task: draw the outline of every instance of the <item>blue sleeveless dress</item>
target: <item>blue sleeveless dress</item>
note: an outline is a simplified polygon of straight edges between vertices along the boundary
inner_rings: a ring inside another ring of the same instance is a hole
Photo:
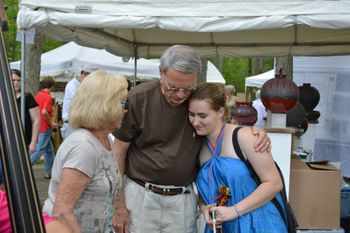
[[[230,197],[226,206],[232,206],[248,196],[257,188],[257,185],[251,177],[249,171],[244,162],[239,159],[226,157],[220,155],[222,141],[222,137],[217,139],[217,144],[214,151],[208,146],[212,156],[211,158],[203,164],[196,178],[196,184],[201,197],[206,204],[213,204],[218,202],[215,197],[219,196],[219,187],[222,186],[229,187],[231,197]],[[222,228],[222,233],[287,233],[287,229],[277,209],[271,201],[266,204],[250,212],[246,213],[242,216],[228,222],[223,223]],[[213,232],[207,224],[206,226],[205,233]],[[283,203],[279,193],[277,198],[280,203]]]

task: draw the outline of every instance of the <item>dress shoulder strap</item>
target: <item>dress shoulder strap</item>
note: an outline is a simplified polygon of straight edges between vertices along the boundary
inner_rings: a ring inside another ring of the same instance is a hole
[[[225,125],[224,123],[220,131],[216,140],[216,144],[214,145],[207,139],[206,138],[205,142],[207,145],[211,155],[214,156],[219,156],[221,151],[222,144],[224,136],[224,131]]]
[[[239,145],[238,138],[238,131],[243,127],[236,127],[233,132],[232,137],[232,141],[234,148],[235,152],[240,159],[244,161],[245,159],[245,158],[241,149]]]

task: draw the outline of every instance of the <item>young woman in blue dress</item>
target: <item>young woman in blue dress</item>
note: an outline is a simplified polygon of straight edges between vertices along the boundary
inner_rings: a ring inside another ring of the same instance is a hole
[[[281,202],[280,192],[283,184],[270,152],[256,152],[254,145],[256,137],[248,126],[239,129],[237,125],[225,123],[227,112],[225,108],[225,90],[223,85],[206,83],[199,86],[189,98],[189,119],[197,134],[203,137],[204,142],[200,154],[200,169],[196,181],[200,198],[200,208],[207,224],[205,232],[213,232],[213,224],[219,227],[221,232],[254,233],[266,232],[283,233],[288,231],[279,212],[271,201],[276,196],[277,200]],[[249,171],[244,162],[239,159],[233,145],[233,141],[237,142],[245,157],[250,163],[261,181],[258,185],[251,176]],[[236,129],[237,137],[232,136]],[[215,221],[212,217],[213,212],[216,216]]]

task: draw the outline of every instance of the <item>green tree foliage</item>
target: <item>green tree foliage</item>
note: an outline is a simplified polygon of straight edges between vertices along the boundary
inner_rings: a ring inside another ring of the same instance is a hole
[[[226,83],[227,84],[231,84],[235,86],[237,92],[244,92],[245,86],[245,78],[250,75],[249,74],[249,62],[248,58],[225,58],[222,73],[225,79]]]
[[[245,57],[241,58],[233,58],[225,57],[224,60],[223,68],[221,72],[224,77],[226,84],[231,84],[235,86],[238,93],[239,92],[244,92],[245,90],[245,78],[249,76],[253,75],[250,71],[250,67],[249,58]],[[265,57],[263,60],[263,72],[265,72],[273,68],[273,58],[269,57]],[[213,58],[209,60],[211,60],[213,64],[217,64],[217,58]]]
[[[7,51],[9,62],[16,61],[21,59],[21,42],[16,40],[17,34],[17,29],[16,22],[18,10],[18,0],[5,0],[6,10],[7,17],[9,26],[9,31],[5,32],[4,35],[5,44]],[[46,52],[53,49],[58,47],[64,44],[64,42],[62,42],[46,37],[45,38],[45,39],[43,47],[43,52]]]
[[[16,0],[5,0],[6,9],[6,13],[9,27],[9,31],[5,32],[4,35],[5,44],[7,51],[8,58],[10,62],[15,61],[20,59],[21,51],[20,52],[21,46],[20,42],[16,41],[17,28],[16,25],[16,18],[18,10],[18,1]]]

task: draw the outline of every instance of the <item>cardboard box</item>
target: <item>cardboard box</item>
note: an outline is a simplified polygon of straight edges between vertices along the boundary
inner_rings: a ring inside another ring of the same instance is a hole
[[[290,203],[295,213],[299,225],[299,229],[340,229],[340,192],[341,178],[340,171],[333,166],[327,163],[313,164],[302,162],[297,158],[293,157],[291,161],[290,195]]]

